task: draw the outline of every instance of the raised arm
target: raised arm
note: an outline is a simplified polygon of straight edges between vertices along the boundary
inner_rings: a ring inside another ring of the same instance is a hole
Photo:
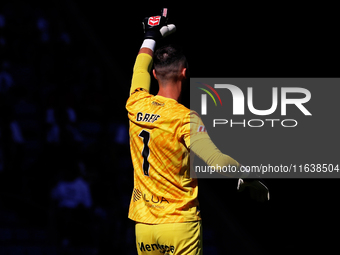
[[[140,50],[138,55],[134,66],[133,73],[132,81],[130,91],[130,96],[136,89],[140,88],[142,88],[147,91],[151,90],[150,89],[151,79],[150,73],[152,65],[153,49],[142,47]]]
[[[143,43],[139,52],[134,66],[133,73],[132,82],[130,90],[130,95],[138,88],[142,88],[147,91],[151,90],[150,89],[151,79],[150,73],[152,66],[152,59],[157,40],[163,38],[176,31],[175,25],[167,25],[167,20],[168,8],[163,8],[161,16],[146,17],[143,22],[144,28],[144,39]]]

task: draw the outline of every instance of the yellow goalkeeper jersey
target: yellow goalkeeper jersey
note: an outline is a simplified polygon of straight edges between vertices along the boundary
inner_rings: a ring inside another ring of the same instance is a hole
[[[197,197],[198,192],[197,179],[190,178],[190,149],[186,146],[190,144],[190,110],[173,99],[150,95],[147,90],[140,88],[133,91],[126,105],[130,122],[130,142],[131,154],[134,170],[134,188],[130,203],[129,214],[129,218],[135,221],[144,223],[153,224],[194,221],[200,220],[200,216]]]
[[[210,166],[223,166],[231,165],[239,167],[239,163],[229,156],[222,153],[212,142],[201,119],[196,112],[190,110],[173,99],[149,94],[151,77],[150,72],[152,64],[152,57],[144,53],[137,55],[129,98],[126,105],[130,122],[130,147],[134,170],[134,186],[129,209],[129,218],[137,222],[152,224],[195,221],[201,219],[199,210],[197,180],[190,175],[190,149]]]

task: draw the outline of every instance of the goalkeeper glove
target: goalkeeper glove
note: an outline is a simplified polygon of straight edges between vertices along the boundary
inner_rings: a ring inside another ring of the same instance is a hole
[[[269,191],[268,189],[261,181],[252,179],[239,179],[238,182],[237,190],[240,191],[242,191],[248,188],[250,193],[251,198],[257,201],[262,202],[268,201],[270,198]]]
[[[144,18],[143,25],[145,34],[144,35],[144,39],[151,39],[156,41],[167,36],[176,31],[176,26],[172,24],[167,25],[168,14],[168,10],[167,8],[163,8],[161,15],[159,16],[148,17]]]

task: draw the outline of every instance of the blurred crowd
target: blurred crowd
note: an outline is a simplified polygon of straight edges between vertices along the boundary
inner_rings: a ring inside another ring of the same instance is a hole
[[[33,227],[47,229],[47,243],[59,247],[90,245],[97,251],[109,250],[131,246],[135,252],[133,229],[127,222],[127,213],[132,185],[132,170],[128,142],[128,123],[124,112],[119,116],[114,116],[113,111],[114,103],[111,97],[107,82],[107,68],[86,38],[74,23],[71,17],[53,6],[41,6],[22,1],[13,1],[0,8],[0,211],[17,212],[17,217]],[[0,248],[16,244],[13,240],[2,238],[5,234],[0,224]],[[45,216],[33,218],[32,214]],[[25,211],[26,206],[34,209]],[[17,227],[13,224],[8,229]],[[12,254],[9,249],[6,254]]]

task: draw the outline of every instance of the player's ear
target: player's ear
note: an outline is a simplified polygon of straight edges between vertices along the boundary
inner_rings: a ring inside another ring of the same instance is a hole
[[[181,72],[181,76],[185,79],[187,78],[187,68],[183,68]]]
[[[155,69],[153,69],[153,75],[156,80],[157,80],[157,77]]]

